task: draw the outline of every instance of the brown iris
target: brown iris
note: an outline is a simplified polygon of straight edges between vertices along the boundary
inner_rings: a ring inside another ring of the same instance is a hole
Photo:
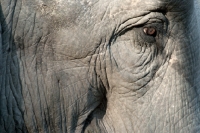
[[[145,27],[143,30],[143,32],[147,35],[152,36],[156,36],[156,29],[152,27]]]

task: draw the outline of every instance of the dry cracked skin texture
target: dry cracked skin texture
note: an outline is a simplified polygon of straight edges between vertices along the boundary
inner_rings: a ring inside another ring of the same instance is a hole
[[[185,133],[187,132],[196,133],[200,131],[200,77],[199,71],[200,67],[199,28],[198,22],[200,21],[198,14],[200,5],[198,1],[186,0],[147,0],[143,1],[139,0],[113,0],[109,1],[105,0],[0,0],[0,25],[0,95],[0,131],[3,133],[22,133],[26,132],[33,133],[54,133],[61,132],[66,133],[79,132],[97,132],[120,133],[125,132],[148,133]],[[144,31],[152,28],[157,32],[153,35],[147,34]]]

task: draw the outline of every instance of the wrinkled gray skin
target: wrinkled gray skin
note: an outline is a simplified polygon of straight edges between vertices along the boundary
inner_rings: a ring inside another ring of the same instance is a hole
[[[0,54],[0,132],[3,133],[62,133],[98,132],[119,133],[132,132],[141,133],[195,133],[200,132],[200,53],[198,26],[198,18],[197,14],[198,4],[195,8],[192,0],[79,0],[0,0],[1,7],[0,10]],[[156,29],[156,36],[151,36],[144,34],[143,27],[152,27]]]

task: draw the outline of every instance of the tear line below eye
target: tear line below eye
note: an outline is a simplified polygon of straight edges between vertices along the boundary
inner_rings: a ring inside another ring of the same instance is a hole
[[[155,23],[153,22],[159,21],[163,22],[165,27],[163,28],[167,30],[167,24],[168,20],[167,19],[163,14],[164,13],[155,12],[151,12],[143,17],[129,19],[122,24],[121,24],[116,28],[115,35],[119,35],[120,34],[128,29],[130,29],[137,26],[138,28],[138,26],[150,23]],[[137,21],[136,20],[136,19],[140,19]],[[134,23],[132,22],[136,22],[137,23]]]

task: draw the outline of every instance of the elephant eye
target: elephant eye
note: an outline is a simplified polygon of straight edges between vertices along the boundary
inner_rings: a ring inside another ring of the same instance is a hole
[[[140,42],[140,45],[144,43],[144,45],[149,44],[153,45],[151,44],[155,43],[154,44],[159,42],[159,40],[161,40],[163,36],[166,32],[166,30],[165,26],[163,22],[153,22],[145,24],[144,24],[129,28],[126,29],[120,32],[119,33],[116,37],[118,38],[119,37],[129,37],[129,35],[131,35],[131,39],[135,40],[136,42]]]
[[[152,27],[144,27],[143,30],[144,34],[155,37],[157,33],[156,29]]]
[[[161,39],[161,37],[164,31],[165,31],[163,27],[164,27],[163,24],[164,23],[153,23],[145,25],[138,29],[140,29],[139,36],[140,34],[140,36],[145,42],[150,43],[155,43],[159,40],[157,39]]]

